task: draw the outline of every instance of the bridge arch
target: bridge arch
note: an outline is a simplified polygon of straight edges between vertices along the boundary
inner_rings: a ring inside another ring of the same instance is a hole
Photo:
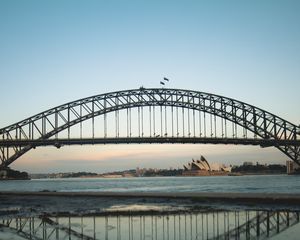
[[[294,124],[271,113],[249,104],[230,98],[214,94],[196,91],[180,89],[156,88],[141,88],[139,89],[126,90],[107,93],[81,99],[61,105],[45,111],[9,126],[0,129],[0,168],[6,167],[28,151],[37,146],[47,144],[51,144],[55,145],[59,140],[48,141],[59,133],[85,121],[107,113],[116,112],[125,109],[156,106],[188,109],[200,112],[207,113],[238,125],[250,132],[254,133],[255,139],[250,139],[249,144],[254,144],[258,137],[258,141],[259,145],[266,146],[274,146],[295,162],[300,163],[300,128]],[[161,143],[165,142],[196,143],[227,143],[244,144],[246,141],[230,139],[224,136],[218,139],[214,136],[202,138],[194,136],[195,137],[173,136],[161,136],[154,138],[150,135],[151,141],[143,136],[139,136],[137,140],[128,142],[154,142]],[[69,139],[64,141],[68,144]],[[216,138],[218,141],[211,141]],[[118,140],[117,136],[114,140]],[[130,136],[127,140],[131,140]],[[103,142],[108,141],[104,139]]]

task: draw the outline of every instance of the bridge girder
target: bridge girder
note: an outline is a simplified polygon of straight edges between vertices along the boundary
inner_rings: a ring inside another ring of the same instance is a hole
[[[138,89],[120,91],[102,94],[70,102],[48,110],[11,125],[4,128],[0,129],[0,167],[6,167],[35,146],[31,142],[35,140],[42,141],[47,140],[58,135],[58,133],[70,128],[89,119],[93,119],[97,116],[126,109],[154,106],[189,109],[206,113],[216,116],[236,124],[249,131],[254,133],[260,139],[273,142],[270,146],[274,146],[295,162],[300,163],[300,149],[299,145],[300,137],[300,128],[293,124],[273,114],[251,105],[237,100],[213,94],[195,91],[178,89],[152,88],[149,89],[142,88]],[[18,141],[28,141],[28,145],[24,144],[20,145]],[[8,141],[17,143],[9,146],[5,145]]]

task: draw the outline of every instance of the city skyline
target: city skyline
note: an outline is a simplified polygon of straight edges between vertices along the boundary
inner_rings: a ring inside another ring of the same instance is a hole
[[[1,1],[0,6],[0,27],[2,31],[0,54],[1,69],[0,76],[2,91],[0,98],[1,114],[0,129],[50,108],[81,98],[112,91],[144,87],[160,87],[159,82],[165,77],[171,79],[167,86],[171,88],[181,88],[214,93],[246,102],[279,116],[297,125],[300,123],[299,97],[300,81],[300,31],[298,27],[300,4],[296,1],[254,1],[250,3],[241,3],[237,1],[219,1],[215,4],[203,1],[183,3],[174,1],[144,3],[133,1],[126,2],[116,1],[108,3],[99,1],[92,1],[85,3],[78,1],[45,2],[31,1],[23,2]],[[174,167],[200,155],[204,155],[213,162],[237,162],[252,161],[284,163],[287,158],[275,148],[205,145],[109,145],[65,147],[59,150],[53,147],[39,148],[26,154],[10,166],[14,168],[31,172],[55,172],[80,169],[87,170],[98,168],[104,172],[121,166],[126,169],[131,167]]]

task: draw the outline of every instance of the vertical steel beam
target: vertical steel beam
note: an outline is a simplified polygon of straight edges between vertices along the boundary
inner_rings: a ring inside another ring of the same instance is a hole
[[[259,211],[257,211],[256,216],[256,234],[258,238],[260,235],[260,218]]]
[[[280,225],[279,218],[280,216],[278,210],[276,213],[276,230],[278,234],[280,230]]]

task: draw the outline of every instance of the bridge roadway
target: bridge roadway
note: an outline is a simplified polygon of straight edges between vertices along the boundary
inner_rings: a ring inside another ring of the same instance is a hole
[[[215,138],[201,137],[203,138],[195,137],[162,137],[159,136],[155,137],[118,137],[108,138],[110,137],[102,138],[62,138],[54,139],[14,140],[4,140],[0,141],[0,146],[3,147],[26,146],[38,147],[41,146],[54,146],[58,148],[67,145],[82,145],[105,144],[160,144],[164,143],[175,144],[214,144],[253,145],[257,145],[262,147],[281,146],[300,146],[300,140],[285,140],[265,139],[229,138]]]

